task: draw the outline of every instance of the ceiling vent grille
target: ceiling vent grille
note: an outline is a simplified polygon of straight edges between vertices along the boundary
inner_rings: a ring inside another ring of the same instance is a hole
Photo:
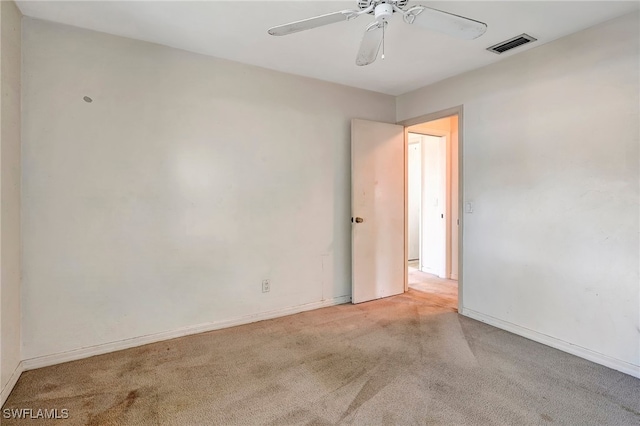
[[[486,49],[496,54],[500,54],[531,42],[537,41],[537,39],[527,34],[522,34],[517,36],[489,47]]]

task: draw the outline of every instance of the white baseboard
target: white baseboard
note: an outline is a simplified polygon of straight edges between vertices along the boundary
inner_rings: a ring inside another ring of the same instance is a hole
[[[517,325],[467,308],[463,308],[461,314],[499,328],[521,336],[582,358],[613,369],[635,377],[640,378],[640,366],[632,364],[568,342]]]
[[[232,319],[207,323],[184,327],[178,329],[112,342],[34,358],[23,360],[22,365],[23,371],[35,369],[103,354],[171,339],[255,322],[294,314],[315,309],[347,303],[351,301],[351,296],[341,296],[335,298],[257,314],[249,315]]]
[[[9,380],[0,392],[0,407],[2,407],[16,384],[21,374],[24,370],[23,364],[21,361],[16,367],[11,376]]]
[[[439,276],[439,273],[435,269],[427,267],[422,267],[422,266],[419,268],[421,272],[423,272],[438,276]]]

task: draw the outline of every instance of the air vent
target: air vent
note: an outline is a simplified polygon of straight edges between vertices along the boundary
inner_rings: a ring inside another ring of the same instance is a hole
[[[531,42],[537,41],[537,39],[527,34],[522,34],[505,41],[498,43],[486,49],[496,54],[500,54]]]

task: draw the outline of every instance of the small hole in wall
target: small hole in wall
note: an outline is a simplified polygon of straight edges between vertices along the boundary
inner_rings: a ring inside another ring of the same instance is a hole
[[[90,103],[93,101],[92,98],[88,97],[89,96],[84,96],[83,99],[85,102]]]

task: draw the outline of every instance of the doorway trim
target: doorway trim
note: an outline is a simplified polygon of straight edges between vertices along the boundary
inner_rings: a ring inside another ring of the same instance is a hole
[[[464,175],[463,171],[464,133],[463,129],[464,127],[463,105],[459,105],[454,107],[400,121],[396,123],[405,127],[405,206],[405,266],[408,261],[408,155],[408,132],[407,128],[414,125],[436,120],[457,115],[458,119],[458,215],[459,220],[458,231],[458,313],[463,313],[463,291],[464,279],[463,272],[464,252],[463,247],[464,221]],[[405,271],[405,291],[408,291],[408,273]]]

